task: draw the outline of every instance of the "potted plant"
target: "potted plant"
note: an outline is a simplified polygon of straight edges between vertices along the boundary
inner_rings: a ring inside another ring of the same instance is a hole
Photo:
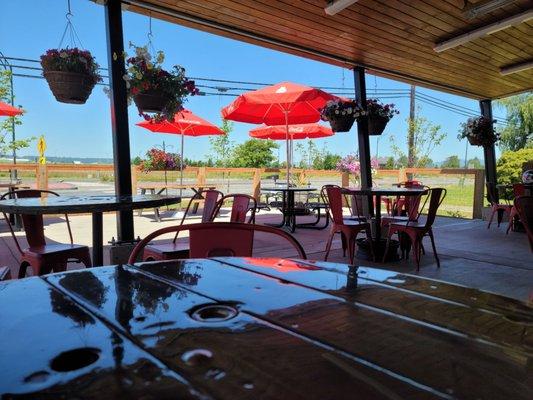
[[[367,99],[367,106],[366,113],[368,120],[368,129],[369,135],[381,135],[389,121],[394,115],[399,114],[399,111],[396,109],[394,104],[382,104],[379,100],[375,99]]]
[[[146,159],[142,160],[139,165],[142,172],[158,171],[179,171],[181,164],[181,159],[179,154],[167,152],[156,148],[152,148],[146,152]]]
[[[468,119],[466,123],[462,123],[460,133],[457,138],[461,139],[466,138],[472,146],[489,146],[500,140],[500,135],[494,131],[493,124],[497,121],[481,116],[477,117],[472,117]]]
[[[97,82],[103,81],[98,71],[99,67],[94,58],[89,51],[83,50],[76,48],[66,49],[51,49],[41,56],[41,65],[43,69],[43,75],[47,82],[56,100],[60,102],[74,104],[84,104],[87,100]]]
[[[329,122],[331,127],[334,132],[348,132],[351,128],[355,120],[365,115],[365,111],[360,106],[356,100],[329,100],[321,110],[321,120]]]
[[[183,103],[188,95],[195,95],[199,92],[193,80],[188,80],[185,76],[185,69],[176,64],[170,72],[163,69],[164,53],[159,50],[154,61],[146,46],[142,47],[133,46],[130,42],[130,47],[135,47],[135,56],[126,59],[127,73],[124,77],[127,83],[128,95],[134,100],[140,115],[147,119],[152,119],[159,121],[165,118],[169,121],[173,121],[175,113],[183,109]],[[154,116],[146,115],[155,112]]]

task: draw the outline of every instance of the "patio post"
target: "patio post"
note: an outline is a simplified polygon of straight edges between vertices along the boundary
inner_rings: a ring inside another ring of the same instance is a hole
[[[371,158],[369,137],[368,130],[368,122],[366,118],[364,118],[357,121],[357,134],[360,166],[361,188],[364,189],[372,188],[371,163]],[[365,71],[365,67],[354,67],[354,77],[355,95],[356,99],[366,111],[366,92]],[[368,211],[371,215],[373,211],[372,200],[369,196],[369,202],[363,204],[364,212],[366,215]]]
[[[105,7],[105,14],[108,54],[111,109],[111,120],[113,139],[113,148],[115,183],[115,191],[117,196],[125,196],[132,195],[130,152],[127,92],[126,83],[124,79],[125,69],[122,16],[121,0],[107,0]],[[134,239],[133,211],[119,211],[117,215],[117,236],[119,241],[129,241]]]
[[[496,185],[497,183],[496,162],[495,145],[493,144],[489,146],[483,146],[485,171],[486,182],[490,184]],[[492,120],[493,119],[492,108],[492,104],[490,99],[486,99],[479,102],[480,107],[481,115]],[[498,196],[497,190],[495,195]]]

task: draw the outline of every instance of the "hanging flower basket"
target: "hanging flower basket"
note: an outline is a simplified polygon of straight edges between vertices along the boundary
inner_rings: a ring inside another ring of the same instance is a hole
[[[148,51],[147,46],[139,47],[130,43],[130,47],[135,48],[135,55],[126,59],[127,73],[122,77],[125,79],[129,98],[133,98],[139,112],[146,120],[153,119],[157,121],[163,120],[174,121],[175,113],[183,109],[183,104],[189,95],[196,95],[200,92],[195,86],[195,82],[186,78],[184,68],[177,64],[169,72],[161,67],[164,61],[164,53],[159,50],[154,58]],[[151,116],[147,114],[156,114]]]
[[[169,101],[169,97],[163,91],[155,89],[151,89],[137,94],[133,96],[134,102],[140,112],[145,113],[162,113],[166,105]]]
[[[321,114],[321,120],[329,122],[331,127],[334,132],[348,132],[352,127],[355,120],[364,114],[364,112],[357,102],[358,101],[352,100],[347,101],[338,99],[340,100],[329,100],[324,107],[320,110]]]
[[[494,131],[493,124],[497,121],[481,116],[477,117],[472,117],[468,119],[466,123],[462,123],[460,132],[458,136],[459,140],[466,138],[472,146],[491,146],[500,139],[500,135]]]
[[[346,132],[350,131],[351,127],[352,127],[355,120],[355,117],[352,115],[344,115],[346,116],[341,116],[335,119],[330,119],[329,121],[331,128],[333,132]]]
[[[389,118],[380,116],[369,116],[368,119],[368,129],[369,135],[381,135],[383,132],[387,124],[388,124]]]
[[[81,73],[57,71],[50,71],[42,73],[44,76],[56,100],[63,103],[76,104],[84,104],[90,95],[95,85],[94,79],[90,75]]]
[[[84,104],[90,95],[96,83],[101,81],[102,79],[98,71],[99,66],[95,61],[90,52],[76,48],[70,49],[51,49],[41,56],[41,63],[43,70],[43,75],[57,101],[72,104]]]

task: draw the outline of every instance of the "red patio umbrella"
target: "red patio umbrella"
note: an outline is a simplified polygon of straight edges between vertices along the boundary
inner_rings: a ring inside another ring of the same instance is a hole
[[[22,114],[24,111],[21,109],[17,108],[5,103],[0,101],[0,116],[7,116],[11,117]]]
[[[287,146],[287,187],[290,182],[290,171],[289,124],[300,124],[317,122],[320,118],[320,109],[330,100],[335,100],[339,97],[327,93],[319,89],[289,82],[282,82],[275,85],[242,94],[230,104],[221,110],[223,118],[236,121],[259,124],[264,123],[268,125],[285,125]]]
[[[289,146],[290,160],[292,165],[293,151],[293,146],[292,144],[293,140],[314,139],[333,136],[334,132],[328,127],[314,123],[315,124],[302,124],[290,125],[288,126],[289,140]],[[283,125],[268,126],[264,125],[250,130],[249,135],[254,138],[262,139],[281,140],[286,140],[287,134],[287,127]]]
[[[181,135],[180,185],[183,185],[183,165],[184,135],[191,136],[218,135],[225,134],[219,127],[199,117],[188,110],[185,109],[176,113],[173,122],[166,120],[160,122],[156,122],[152,120],[145,121],[135,124],[141,127],[156,133],[178,134]]]

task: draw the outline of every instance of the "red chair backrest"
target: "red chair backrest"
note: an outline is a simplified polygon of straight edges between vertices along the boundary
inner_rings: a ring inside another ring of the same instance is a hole
[[[173,226],[160,229],[150,234],[135,246],[129,258],[128,263],[133,264],[146,245],[155,238],[162,235],[173,232],[190,231],[189,255],[193,258],[204,258],[220,256],[227,256],[248,257],[252,256],[254,234],[256,231],[270,233],[285,238],[297,251],[300,258],[306,259],[306,254],[304,250],[297,240],[291,235],[283,230],[267,226],[241,223],[215,222]]]
[[[513,193],[515,198],[517,197],[524,196],[525,194],[525,185],[522,183],[516,183],[514,184],[513,185]]]
[[[46,245],[46,242],[44,232],[44,224],[42,215],[37,215],[21,214],[25,234],[29,247],[37,247]],[[1,200],[9,197],[18,198],[39,198],[44,194],[48,195],[59,196],[57,193],[45,190],[29,189],[22,190],[18,190],[6,193],[0,197]],[[14,238],[15,238],[17,247],[21,250],[8,218],[4,214]],[[66,219],[70,238],[72,244],[72,236],[68,216]]]
[[[202,214],[202,222],[211,222],[213,217],[213,213],[219,199],[223,197],[223,193],[217,190],[210,189],[206,189],[198,192],[191,198],[188,204],[181,221],[182,225],[185,221],[185,220],[189,213],[190,209],[195,202],[201,199],[204,199],[204,204]]]
[[[333,185],[325,185],[322,189],[326,191],[327,201],[333,222],[340,225],[344,224],[343,213],[342,191],[341,187]]]
[[[257,206],[255,198],[251,196],[244,194],[228,194],[218,201],[217,205],[213,214],[213,220],[218,214],[221,208],[226,201],[232,199],[232,205],[230,217],[230,222],[239,223],[249,223],[254,222],[255,218],[256,206]],[[251,211],[250,216],[246,222],[247,211]]]
[[[533,253],[533,196],[521,196],[514,199],[514,205],[518,213],[520,219],[526,231],[530,245],[531,250]]]
[[[447,194],[447,190],[443,188],[433,188],[428,190],[427,196],[423,206],[419,213],[421,213],[426,203],[429,198],[429,205],[426,222],[425,226],[428,228],[432,226],[435,220],[438,209],[442,203]],[[420,199],[423,195],[419,196]]]

